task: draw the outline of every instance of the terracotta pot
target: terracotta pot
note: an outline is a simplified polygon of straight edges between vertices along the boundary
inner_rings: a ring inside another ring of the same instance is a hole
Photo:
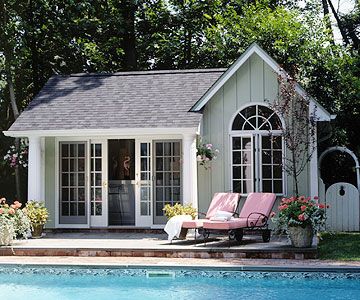
[[[43,229],[44,225],[43,224],[39,225],[41,224],[35,224],[37,225],[33,225],[33,229],[31,233],[32,234],[32,238],[40,238],[42,237]]]
[[[292,246],[298,248],[307,248],[312,246],[313,236],[313,231],[311,226],[309,225],[308,225],[304,228],[299,226],[297,227],[288,227],[288,232],[291,242]]]

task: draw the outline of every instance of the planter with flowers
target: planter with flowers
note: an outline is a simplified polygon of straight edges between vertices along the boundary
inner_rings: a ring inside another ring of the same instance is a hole
[[[213,145],[209,143],[204,143],[199,142],[197,146],[197,161],[200,162],[200,165],[204,166],[205,170],[210,169],[210,162],[213,160],[215,160],[219,151],[218,149],[214,149]]]
[[[306,198],[304,196],[296,197],[295,196],[290,198],[283,198],[278,209],[279,209],[279,214],[277,218],[275,218],[275,213],[272,213],[273,218],[272,219],[281,231],[285,230],[290,238],[291,242],[294,247],[311,247],[314,234],[316,234],[325,223],[325,204],[318,204],[318,198],[311,199],[310,197]]]
[[[47,208],[45,207],[43,202],[36,201],[34,200],[30,200],[26,205],[25,210],[26,208],[26,213],[30,220],[31,224],[32,230],[31,229],[32,238],[41,238],[43,232],[43,228],[47,221],[48,221],[49,215]]]
[[[29,233],[30,229],[30,221],[24,211],[20,209],[22,205],[20,202],[16,201],[11,205],[7,204],[5,198],[1,198],[0,201],[0,245],[11,245],[16,238],[26,238]]]

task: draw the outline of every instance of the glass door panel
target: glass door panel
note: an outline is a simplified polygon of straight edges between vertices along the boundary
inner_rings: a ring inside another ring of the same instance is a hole
[[[107,222],[107,180],[106,163],[107,161],[106,156],[107,152],[106,150],[107,146],[106,141],[99,141],[99,142],[92,140],[90,146],[90,223],[92,227],[98,227],[96,226],[104,227],[108,225]]]
[[[86,163],[86,142],[60,142],[60,185],[59,218],[59,224],[87,224],[88,217],[87,213],[86,188],[86,174],[87,170]]]
[[[163,213],[163,207],[168,204],[182,203],[181,182],[181,141],[154,141],[155,159],[154,164],[155,174],[154,183],[155,187],[154,192],[154,224],[163,224],[167,221]]]
[[[253,164],[253,140],[251,136],[233,136],[232,139],[232,190],[237,193],[246,194],[253,191],[253,171],[254,173]]]
[[[109,185],[108,194],[108,215],[109,225],[126,225],[131,226],[135,225],[135,140],[131,139],[124,139],[120,140],[108,140],[108,181]]]
[[[153,180],[152,171],[152,145],[151,141],[137,140],[136,143],[136,156],[138,160],[136,167],[136,188],[137,186],[136,195],[136,226],[146,227],[150,227],[152,224],[152,194],[153,196],[152,187]]]

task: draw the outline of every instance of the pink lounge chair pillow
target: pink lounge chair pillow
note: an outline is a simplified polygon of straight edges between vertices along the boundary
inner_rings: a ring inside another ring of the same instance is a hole
[[[227,212],[234,213],[236,209],[239,197],[239,193],[215,193],[208,210],[206,216],[207,219],[209,219],[215,215],[217,211],[222,211]]]

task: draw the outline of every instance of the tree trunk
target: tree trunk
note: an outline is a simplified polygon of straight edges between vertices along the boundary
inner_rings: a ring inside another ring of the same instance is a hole
[[[40,90],[41,86],[40,82],[39,69],[39,57],[37,48],[37,44],[35,36],[35,28],[34,11],[35,9],[32,0],[28,0],[28,19],[29,29],[27,33],[28,44],[30,49],[31,55],[31,66],[33,83],[33,87],[32,91],[34,97]]]
[[[122,42],[122,48],[124,51],[124,66],[125,70],[134,70],[137,68],[136,49],[135,25],[135,19],[136,5],[134,0],[125,0],[122,9],[122,13],[124,25],[124,30]]]
[[[9,90],[10,97],[10,101],[15,121],[19,117],[19,112],[16,101],[13,83],[12,79],[11,72],[9,65],[8,66],[9,63],[6,58],[6,52],[4,52],[5,56],[6,64],[6,74],[7,82]],[[17,165],[14,170],[15,170],[15,179],[16,193],[16,197],[18,200],[22,200],[21,189],[21,182],[19,166]],[[20,142],[19,138],[15,138],[15,148],[17,152],[19,152],[20,146]]]
[[[328,0],[328,3],[334,16],[336,20],[341,34],[344,41],[346,45],[349,45],[349,40],[346,34],[345,28],[344,28],[342,23],[331,1],[332,0]]]

